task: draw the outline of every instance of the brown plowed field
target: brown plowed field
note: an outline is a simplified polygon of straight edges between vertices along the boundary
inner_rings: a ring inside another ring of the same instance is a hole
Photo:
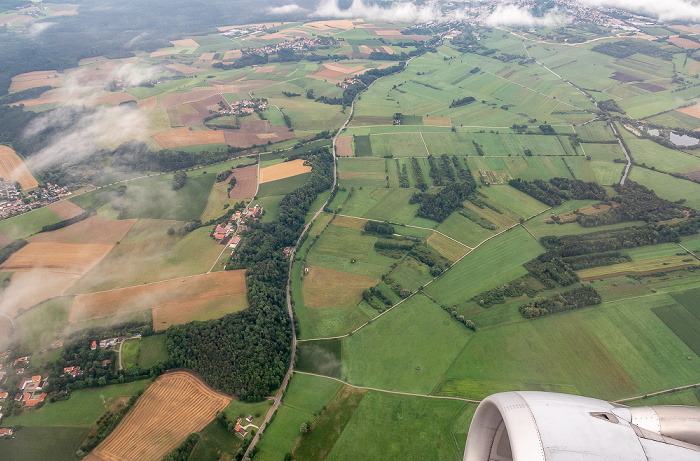
[[[77,281],[82,276],[75,274],[54,272],[39,269],[35,270],[16,271],[13,275],[9,286],[5,288],[0,296],[0,310],[13,317],[22,311],[53,297],[61,295]]]
[[[50,204],[47,208],[55,213],[60,217],[64,219],[69,219],[74,217],[84,212],[82,208],[67,200],[64,200]]]
[[[348,136],[343,138],[338,138],[336,142],[336,155],[346,157],[353,156],[354,154],[352,150],[352,138]]]
[[[254,197],[257,190],[257,179],[258,165],[251,165],[245,167],[233,169],[233,171],[236,178],[236,184],[228,196],[232,199],[250,199]]]
[[[225,53],[223,57],[224,60],[229,60],[236,59],[242,57],[242,51],[240,50],[230,50]]]
[[[204,89],[198,89],[185,93],[169,94],[164,96],[159,106],[160,107],[164,107],[175,106],[188,103],[199,101],[218,94],[218,90],[214,88],[208,88]]]
[[[385,52],[389,54],[395,54],[395,51],[391,48],[388,46],[382,46],[382,47],[384,51]]]
[[[310,308],[337,306],[355,306],[362,300],[362,291],[376,285],[381,280],[377,278],[354,274],[316,266],[308,266],[309,272],[304,276],[302,288],[305,305]]]
[[[10,148],[6,146],[0,145],[0,177],[10,180],[18,181],[24,191],[38,187],[38,183],[31,174],[17,154]]]
[[[271,126],[267,120],[255,120],[251,121],[240,122],[241,128],[237,130],[219,130],[224,133],[224,137],[227,144],[238,147],[248,147],[265,144],[269,141],[274,143],[280,141],[294,138],[296,136],[295,132],[291,131],[285,126]]]
[[[44,86],[60,87],[62,85],[64,78],[64,74],[59,74],[55,71],[37,71],[18,75],[12,78],[12,82],[9,89],[10,92],[22,91],[28,89]]]
[[[0,267],[4,271],[28,270],[37,269],[54,272],[78,275],[83,275],[112,249],[113,245],[101,244],[77,244],[50,242],[32,242],[22,248],[15,253],[4,263]]]
[[[305,161],[304,159],[297,159],[289,162],[285,162],[260,169],[260,184],[286,178],[309,172],[311,171],[311,166],[304,165]]]
[[[164,49],[151,52],[150,57],[158,57],[163,56],[173,51],[171,48],[168,48]]]
[[[77,295],[73,302],[69,317],[70,322],[78,322],[148,309],[152,309],[155,329],[164,329],[173,324],[185,323],[192,320],[204,320],[210,318],[217,318],[229,313],[247,308],[244,270],[237,271],[222,271],[193,277],[183,278],[96,293]]]
[[[677,109],[677,111],[690,115],[697,118],[700,118],[700,105],[696,104],[683,108]]]
[[[149,386],[132,409],[112,433],[99,445],[93,451],[93,455],[98,459],[105,461],[157,461],[175,448],[190,434],[200,430],[213,420],[217,412],[223,410],[233,399],[212,389],[198,377],[185,371],[178,371],[161,375]]]
[[[102,96],[95,98],[89,100],[86,105],[91,107],[106,104],[118,105],[123,102],[132,101],[136,101],[136,97],[130,94],[126,93],[112,93],[110,94],[105,94]]]
[[[196,109],[189,104],[181,104],[183,105],[171,106],[167,107],[166,110],[169,120],[171,126],[190,126],[185,123],[185,117],[198,117],[198,113]]]
[[[694,50],[700,48],[700,44],[692,40],[687,39],[676,36],[668,39],[668,41],[681,48],[686,49],[690,49]]]
[[[336,216],[332,223],[335,225],[355,229],[364,229],[365,224],[367,220],[362,218],[358,218],[346,216]]]
[[[156,134],[153,138],[162,148],[168,148],[208,144],[225,143],[224,132],[220,130],[190,130],[186,127],[174,129],[163,133]]]
[[[171,41],[172,44],[176,46],[187,47],[198,47],[199,45],[195,40],[191,39],[183,39],[179,40]]]
[[[138,109],[145,110],[155,109],[157,102],[157,97],[156,98],[155,96],[144,99],[138,101],[137,104]]]
[[[88,243],[95,244],[112,245],[121,240],[137,221],[136,219],[121,220],[115,221],[108,220],[98,216],[93,216],[69,226],[54,231],[41,233],[33,236],[28,239],[29,243],[42,242],[48,242],[74,244]]]

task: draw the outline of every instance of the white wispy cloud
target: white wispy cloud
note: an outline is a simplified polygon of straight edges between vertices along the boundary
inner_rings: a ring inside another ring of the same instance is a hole
[[[681,19],[692,20],[700,20],[700,4],[696,1],[674,0],[665,0],[661,1],[655,0],[578,0],[583,4],[590,7],[598,7],[602,6],[619,8],[634,12],[637,12],[657,18],[662,21],[668,21]]]
[[[544,17],[536,17],[526,8],[512,4],[507,5],[498,5],[494,11],[485,19],[485,24],[491,26],[542,26],[544,27],[553,26],[564,22],[565,18],[555,10],[550,10]]]
[[[304,8],[296,4],[293,3],[285,5],[276,7],[272,7],[268,8],[267,13],[271,15],[285,15],[289,14],[298,13],[304,11]]]
[[[416,21],[421,22],[435,20],[456,18],[456,14],[452,14],[448,16],[442,14],[436,2],[431,2],[427,4],[419,6],[409,2],[394,3],[388,7],[384,7],[377,5],[371,5],[365,4],[363,0],[354,0],[348,9],[341,9],[337,0],[321,0],[318,6],[311,16],[343,19],[358,18],[393,21],[406,22]]]

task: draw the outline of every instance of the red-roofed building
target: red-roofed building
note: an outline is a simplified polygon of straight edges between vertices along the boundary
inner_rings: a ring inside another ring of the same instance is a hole
[[[247,432],[240,424],[242,420],[242,418],[238,418],[234,427],[234,431],[235,431],[240,435],[244,437],[247,435]]]
[[[14,367],[15,366],[19,363],[28,363],[29,359],[28,355],[23,357],[17,358],[13,363]]]
[[[0,401],[5,401],[9,394],[8,392],[0,392]]]
[[[13,434],[13,430],[10,428],[0,428],[0,437],[6,436],[10,436]]]
[[[32,407],[44,401],[46,397],[47,393],[43,393],[38,397],[33,397],[27,400],[26,399],[25,406],[28,407]]]
[[[108,359],[104,359],[106,360],[103,360],[102,365],[104,367],[108,366],[111,362],[112,361]]]
[[[96,350],[97,346],[97,342],[96,341],[92,341],[91,346],[91,350]]]
[[[232,240],[229,246],[231,249],[235,249],[240,242],[241,238],[240,236],[236,235]]]

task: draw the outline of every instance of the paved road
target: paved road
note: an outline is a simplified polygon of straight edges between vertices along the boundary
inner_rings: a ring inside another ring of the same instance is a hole
[[[626,158],[627,163],[619,184],[624,185],[626,179],[629,173],[631,166],[631,158],[614,123],[611,121],[609,124]]]

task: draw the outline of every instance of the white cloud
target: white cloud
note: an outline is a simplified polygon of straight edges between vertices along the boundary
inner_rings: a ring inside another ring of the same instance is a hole
[[[494,11],[488,17],[485,21],[485,24],[491,26],[542,26],[546,27],[556,25],[561,23],[565,20],[562,16],[558,15],[556,11],[550,11],[543,17],[536,17],[526,8],[510,4],[508,5],[498,5]]]
[[[598,7],[602,6],[619,8],[634,12],[637,12],[657,18],[662,21],[668,21],[680,19],[693,20],[700,20],[700,5],[697,1],[669,0],[660,1],[656,0],[579,0],[581,3],[590,7]]]
[[[39,35],[47,29],[57,23],[53,22],[37,22],[39,23],[34,23],[27,27],[26,32],[30,37],[35,37]]]
[[[445,15],[443,15],[438,7],[437,3],[433,2],[419,6],[406,2],[394,3],[389,7],[383,7],[376,5],[367,5],[361,0],[354,0],[349,9],[342,9],[339,7],[338,0],[321,0],[317,8],[311,15],[319,17],[349,19],[352,18],[358,18],[404,22],[410,22],[414,21],[421,22],[444,19],[448,19]],[[456,16],[450,15],[449,19],[453,19]]]
[[[292,3],[293,4],[282,5],[284,6],[272,7],[268,8],[267,13],[271,15],[283,15],[301,12],[305,9],[296,4]]]

